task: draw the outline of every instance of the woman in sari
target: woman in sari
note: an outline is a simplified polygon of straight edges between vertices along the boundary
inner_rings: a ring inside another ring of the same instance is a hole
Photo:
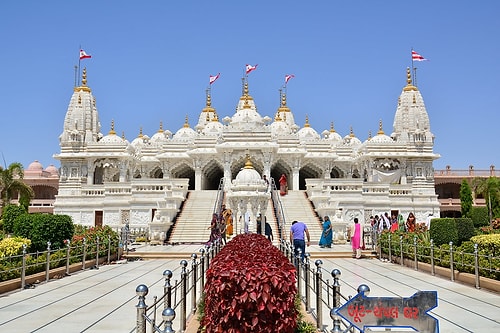
[[[406,228],[407,232],[414,232],[415,230],[416,224],[416,220],[414,214],[411,212],[410,212],[407,219],[406,224]]]
[[[214,213],[212,218],[210,227],[206,229],[210,229],[211,230],[210,237],[207,243],[207,245],[210,245],[220,238],[220,233],[218,223],[218,217],[217,213]]]
[[[282,174],[279,180],[280,188],[280,195],[283,196],[287,194],[288,190],[287,182],[287,178],[286,178],[285,174]]]
[[[332,242],[332,227],[331,222],[329,216],[325,216],[324,218],[323,227],[323,231],[319,242],[319,246],[322,248],[327,247],[327,248],[331,248]]]

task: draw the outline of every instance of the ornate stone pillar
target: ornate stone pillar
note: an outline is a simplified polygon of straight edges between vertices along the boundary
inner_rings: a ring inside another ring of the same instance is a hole
[[[95,166],[93,162],[94,162],[93,160],[89,160],[88,162],[87,160],[87,185],[92,185],[94,180],[94,174]]]
[[[198,191],[202,189],[201,187],[202,185],[202,177],[201,160],[197,159],[194,160],[195,179],[195,190]]]
[[[299,172],[300,168],[298,167],[293,167],[292,174],[292,189],[290,190],[298,190],[299,188]]]
[[[223,190],[228,191],[231,185],[232,176],[231,175],[231,152],[224,152],[223,156],[224,160],[223,159],[224,171],[224,183],[225,185]]]
[[[171,169],[170,171],[171,164],[168,162],[164,162],[162,163],[163,179],[170,179],[171,177]]]
[[[119,182],[125,182],[127,181],[126,177],[127,173],[127,162],[125,161],[120,161],[118,162],[119,172]]]

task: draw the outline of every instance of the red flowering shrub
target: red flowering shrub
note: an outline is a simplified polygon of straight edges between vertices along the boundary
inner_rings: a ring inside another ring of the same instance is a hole
[[[212,261],[210,267],[206,272],[204,317],[201,322],[207,333],[222,332],[226,333],[261,332],[294,332],[297,324],[297,312],[294,303],[297,294],[295,268],[284,255],[263,236],[259,234],[242,234],[237,236],[226,245]]]

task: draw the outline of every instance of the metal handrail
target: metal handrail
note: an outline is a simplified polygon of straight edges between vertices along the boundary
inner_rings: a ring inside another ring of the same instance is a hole
[[[286,223],[283,206],[281,200],[274,178],[271,177],[271,185],[270,183],[271,191],[271,198],[275,215],[277,221],[278,227],[278,239],[286,239],[285,235],[284,230]]]

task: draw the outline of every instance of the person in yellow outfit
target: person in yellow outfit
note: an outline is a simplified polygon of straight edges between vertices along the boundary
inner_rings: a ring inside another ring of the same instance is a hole
[[[226,208],[222,213],[223,218],[226,224],[226,235],[227,237],[231,237],[233,234],[233,221],[232,210],[228,208]]]

